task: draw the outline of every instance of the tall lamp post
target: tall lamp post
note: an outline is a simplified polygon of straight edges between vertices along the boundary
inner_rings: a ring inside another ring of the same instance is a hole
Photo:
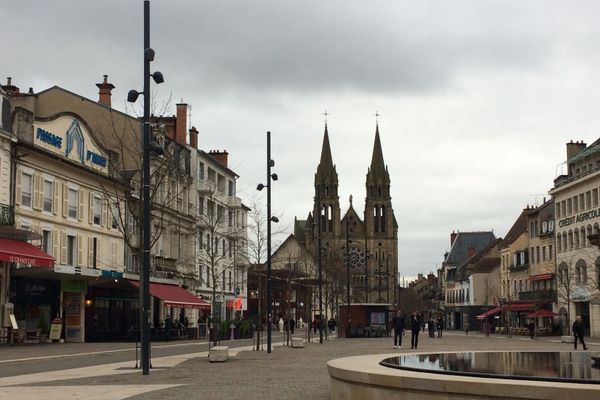
[[[318,267],[319,305],[319,343],[322,344],[323,342],[323,323],[322,319],[323,315],[322,285],[322,231],[323,211],[320,199],[321,186],[319,186],[317,194],[317,201],[319,209],[318,225],[317,229],[318,235],[317,243],[318,247]]]
[[[143,375],[149,375],[150,363],[150,314],[149,310],[150,306],[149,280],[150,266],[150,153],[162,154],[164,150],[151,142],[150,113],[150,76],[158,84],[163,83],[164,79],[162,73],[158,71],[150,74],[150,62],[154,60],[155,51],[150,47],[150,0],[144,0],[144,22],[143,65],[144,82],[143,92],[132,90],[128,91],[127,101],[132,103],[136,101],[139,94],[143,94],[144,103],[143,110],[143,131],[142,135],[143,167],[142,173],[143,179],[143,228],[142,232],[143,242],[143,260],[141,282],[141,288],[142,306],[140,311],[141,327],[140,331],[141,351],[141,363]]]
[[[257,190],[260,191],[266,187],[267,189],[267,352],[271,354],[272,342],[272,291],[271,268],[271,222],[279,222],[278,218],[274,216],[271,216],[271,178],[274,182],[279,179],[276,173],[271,173],[271,169],[275,164],[274,160],[271,159],[271,132],[267,131],[267,184],[265,185],[261,183],[257,185]]]
[[[349,248],[350,244],[349,231],[349,218],[346,218],[346,262],[347,284],[347,328],[346,337],[349,338],[350,334],[351,315],[350,308],[351,301],[350,294],[350,267]]]

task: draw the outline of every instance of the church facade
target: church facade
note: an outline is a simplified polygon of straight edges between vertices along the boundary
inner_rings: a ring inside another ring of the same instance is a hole
[[[338,176],[332,155],[327,127],[326,125],[320,159],[315,176],[314,185],[315,191],[313,209],[305,220],[296,219],[294,229],[295,235],[315,257],[317,265],[320,257],[323,274],[324,288],[324,308],[335,309],[335,305],[348,302],[348,288],[351,303],[373,303],[388,304],[390,309],[398,307],[398,246],[397,233],[398,227],[394,214],[390,192],[390,176],[384,161],[378,125],[376,129],[371,163],[367,170],[365,183],[366,197],[362,217],[355,211],[351,195],[348,209],[342,214],[338,192]]]

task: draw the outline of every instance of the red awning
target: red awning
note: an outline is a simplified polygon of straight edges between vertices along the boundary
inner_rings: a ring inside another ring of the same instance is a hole
[[[546,309],[540,309],[536,311],[527,315],[527,317],[533,318],[542,317],[554,317],[560,315],[558,314]]]
[[[5,261],[31,265],[39,267],[54,267],[54,260],[51,256],[29,243],[8,239],[0,239],[0,261]]]
[[[481,314],[476,316],[477,319],[484,319],[488,317],[489,316],[499,313],[501,310],[501,308],[497,307],[493,309],[491,309]]]
[[[546,274],[541,274],[530,276],[529,279],[531,281],[535,281],[550,280],[553,278],[554,274],[555,273],[544,273]]]
[[[211,309],[211,304],[195,296],[179,286],[166,284],[156,283],[150,282],[150,294],[164,301],[165,306],[170,307],[176,307],[201,309]],[[131,284],[138,288],[141,286],[140,281],[130,281]]]

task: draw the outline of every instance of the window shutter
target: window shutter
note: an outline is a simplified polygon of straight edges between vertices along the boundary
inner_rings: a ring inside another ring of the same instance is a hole
[[[52,255],[57,263],[59,263],[60,253],[60,233],[58,230],[54,229],[52,233],[53,247],[53,251]]]
[[[59,183],[55,181],[53,184],[54,197],[54,201],[53,208],[54,215],[58,215],[60,197],[59,188]]]
[[[61,231],[61,252],[60,263],[62,264],[66,264],[67,260],[67,234],[63,231]]]
[[[88,223],[91,224],[93,223],[93,211],[94,201],[94,197],[92,192],[90,192],[88,197],[89,201],[88,214]]]
[[[65,218],[68,216],[68,210],[69,206],[68,201],[68,187],[67,183],[64,183],[62,184],[63,188],[63,208],[62,213]]]
[[[84,266],[83,263],[84,259],[83,254],[84,247],[83,246],[83,239],[82,235],[77,235],[77,244],[76,242],[77,248],[77,265],[80,266]]]
[[[16,205],[20,205],[21,201],[21,181],[22,171],[18,170],[16,174],[15,191],[15,201]]]
[[[101,200],[101,226],[106,227],[107,223],[108,215],[108,206],[106,201],[105,200]]]
[[[34,209],[39,210],[41,209],[41,198],[40,194],[41,190],[41,178],[40,174],[34,174],[33,179],[33,198],[32,205]]]
[[[78,213],[78,217],[79,221],[82,221],[83,219],[84,205],[85,194],[84,190],[80,189],[78,193],[79,201]]]
[[[93,237],[88,237],[88,268],[93,268]]]

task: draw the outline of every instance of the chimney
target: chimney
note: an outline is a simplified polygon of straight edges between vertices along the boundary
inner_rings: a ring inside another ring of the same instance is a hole
[[[183,103],[176,104],[176,123],[175,138],[175,142],[184,146],[187,142],[186,138],[187,136],[187,104]]]
[[[568,160],[575,156],[580,152],[586,148],[586,143],[582,142],[584,141],[578,142],[574,142],[571,140],[570,142],[566,144],[567,154],[567,160]]]
[[[467,250],[467,255],[469,258],[475,255],[475,248],[473,246],[469,246]]]
[[[221,152],[221,151],[216,150],[212,150],[208,152],[211,156],[224,166],[227,167],[228,165],[228,152],[225,150]]]
[[[12,84],[12,79],[11,77],[7,77],[7,81],[6,85],[0,85],[0,86],[7,94],[12,95],[19,95],[19,88],[13,85]]]
[[[193,125],[189,131],[190,139],[190,146],[196,149],[198,148],[198,142],[197,144],[198,138],[198,131]]]
[[[453,231],[450,235],[450,242],[451,248],[457,236],[457,235],[458,234]]]
[[[99,88],[99,98],[98,102],[107,106],[111,108],[111,92],[115,86],[108,82],[107,79],[108,75],[103,75],[103,82],[95,85]]]

